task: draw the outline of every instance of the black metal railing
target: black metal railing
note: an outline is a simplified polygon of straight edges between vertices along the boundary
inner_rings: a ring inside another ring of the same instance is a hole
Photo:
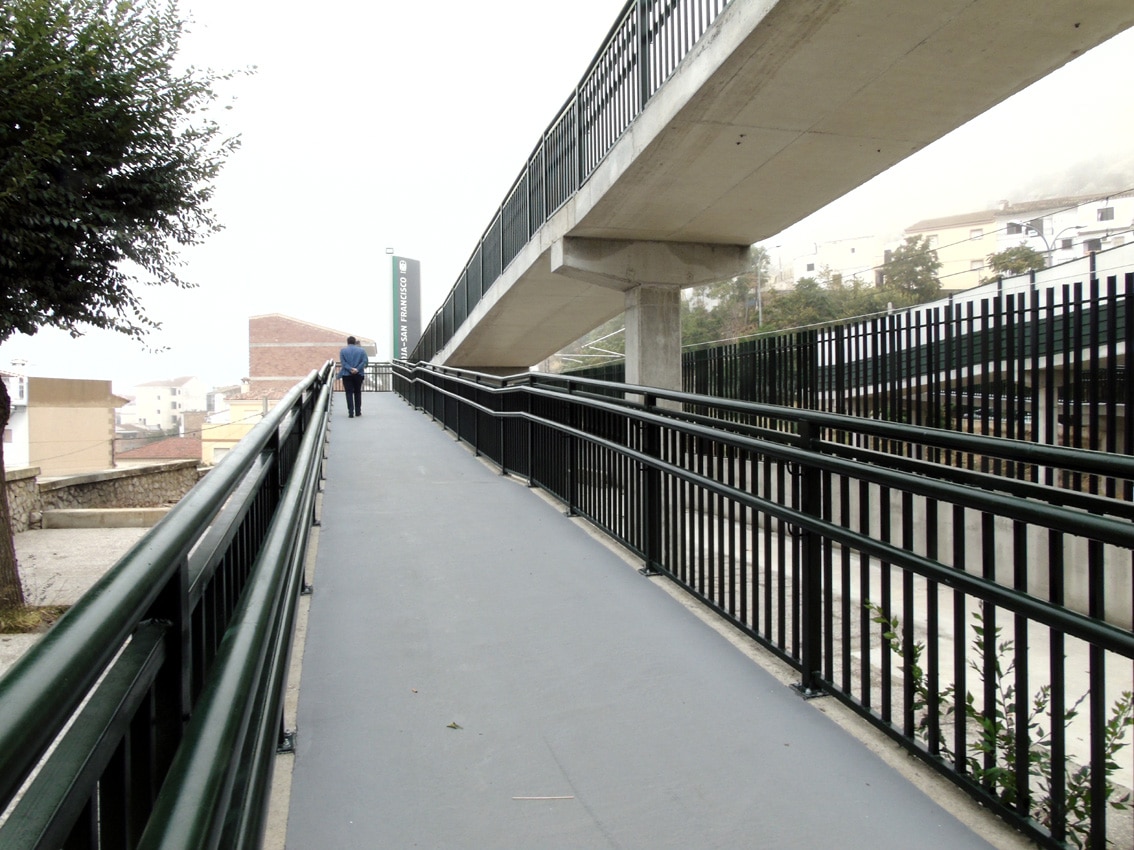
[[[332,374],[330,362],[298,385],[0,679],[0,806],[7,814],[0,833],[3,848],[141,848],[258,847],[264,827],[272,761],[283,734],[283,696],[297,601],[303,581],[303,562],[322,466]]]
[[[932,305],[814,328],[766,334],[741,341],[686,350],[682,357],[682,388],[689,393],[844,414],[1064,446],[1134,455],[1134,382],[1129,381],[1124,359],[1134,338],[1134,323],[1128,321],[1128,306],[1134,302],[1134,272],[1126,271],[1048,286],[1036,283],[988,286]],[[572,371],[570,377],[622,382],[625,374],[623,361]]]
[[[822,412],[537,374],[500,378],[449,369],[395,365],[395,390],[502,468],[546,490],[643,559],[645,570],[663,574],[799,671],[802,694],[834,696],[1046,846],[1106,846],[1109,828],[1128,814],[1111,808],[1134,773],[1134,760],[1124,738],[1133,722],[1134,505],[1096,492],[1071,491],[1006,473],[1023,466],[1054,470],[1055,475],[1113,480],[1124,490],[1134,479],[1134,458]]]
[[[365,370],[362,391],[367,392],[392,392],[392,370],[390,362],[369,362]],[[339,374],[339,364],[335,362],[333,374],[333,392],[339,393],[344,392]]]
[[[683,388],[693,393],[820,410],[1043,443],[1125,453],[1134,452],[1134,419],[1126,415],[1134,400],[1134,384],[1126,380],[1125,355],[1134,337],[1134,323],[1128,322],[1128,305],[1134,302],[1134,271],[1053,286],[987,287],[978,295],[848,323],[765,336],[728,345],[687,352],[683,358]]]
[[[483,296],[544,223],[584,184],[629,126],[727,6],[730,0],[628,0],[574,92],[555,116],[522,168],[443,304],[427,324],[410,358],[414,361],[428,361],[449,342]]]

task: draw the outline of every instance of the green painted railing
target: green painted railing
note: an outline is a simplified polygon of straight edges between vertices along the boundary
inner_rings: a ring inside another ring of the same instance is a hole
[[[330,362],[299,384],[0,680],[0,805],[8,814],[0,830],[0,846],[10,850],[53,847],[97,848],[259,846],[265,817],[272,758],[283,732],[283,695],[298,595],[303,585],[303,565],[322,465],[332,378]]]

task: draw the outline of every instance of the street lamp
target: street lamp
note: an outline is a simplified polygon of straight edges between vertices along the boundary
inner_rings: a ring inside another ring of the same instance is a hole
[[[1013,221],[1009,223],[1022,227],[1025,232],[1029,230],[1043,240],[1046,251],[1048,268],[1053,266],[1053,252],[1060,236],[1064,233],[1071,231],[1079,232],[1086,226],[1076,225],[1066,227],[1057,232],[1049,241],[1043,232],[1042,218],[1029,221]]]

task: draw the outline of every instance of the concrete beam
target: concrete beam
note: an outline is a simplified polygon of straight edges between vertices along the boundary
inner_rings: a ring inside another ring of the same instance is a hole
[[[625,292],[626,352],[626,383],[676,390],[681,390],[681,344],[680,289],[727,280],[751,270],[753,257],[751,246],[651,241],[631,241],[566,237],[551,245],[550,268],[553,273],[602,287]]]
[[[747,246],[654,241],[633,241],[564,237],[551,245],[550,266],[553,273],[599,286],[625,291],[641,285],[684,288],[727,280],[752,269],[752,247]]]

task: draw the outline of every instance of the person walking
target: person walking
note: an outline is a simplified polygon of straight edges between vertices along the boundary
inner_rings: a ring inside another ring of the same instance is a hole
[[[349,419],[361,415],[361,392],[368,360],[367,354],[362,347],[358,345],[357,339],[352,335],[347,338],[347,346],[340,350],[340,376],[346,397]]]

